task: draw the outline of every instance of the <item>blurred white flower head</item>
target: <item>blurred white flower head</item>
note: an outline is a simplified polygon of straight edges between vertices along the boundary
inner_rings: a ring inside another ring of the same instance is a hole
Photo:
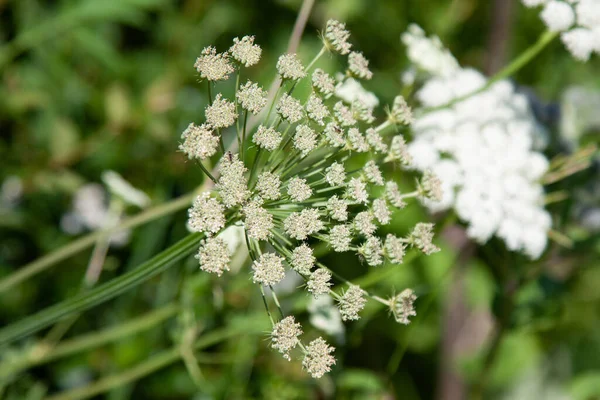
[[[404,44],[407,48],[407,55],[410,61],[419,69],[431,75],[438,76],[452,76],[460,67],[453,55],[443,46],[440,40],[437,36],[433,36],[427,37],[422,28],[415,24],[410,24],[406,32],[402,34],[401,39]]]
[[[484,92],[450,106],[417,116],[413,128],[415,139],[408,147],[413,159],[413,167],[421,171],[432,170],[442,182],[442,196],[440,202],[425,198],[424,203],[433,213],[453,208],[459,217],[468,224],[468,235],[480,243],[485,243],[494,235],[502,239],[510,250],[523,252],[533,259],[539,258],[546,246],[547,233],[551,226],[551,216],[543,208],[544,192],[539,180],[547,170],[549,165],[543,154],[535,151],[535,143],[540,133],[540,128],[530,110],[525,96],[515,92],[512,84],[507,81],[500,81]],[[486,84],[486,78],[477,71],[470,69],[459,69],[451,76],[432,77],[417,93],[417,97],[426,108],[440,106],[480,88]]]
[[[584,62],[588,60],[593,53],[600,54],[600,1],[596,0],[521,0],[526,7],[533,7],[542,6],[540,17],[548,29],[553,32],[560,32],[562,41],[570,53],[577,59]]]
[[[102,185],[95,183],[87,184],[78,189],[73,198],[71,210],[63,215],[60,222],[61,229],[68,234],[76,235],[86,231],[91,231],[113,227],[119,224],[123,211],[123,203],[142,207],[148,205],[150,200],[146,194],[132,186],[114,171],[107,171],[102,174],[102,178],[109,189],[108,193]],[[123,230],[111,234],[110,241],[111,245],[120,246],[124,245],[128,242],[130,235],[130,230]],[[111,202],[109,193],[117,197],[119,202]]]
[[[23,192],[23,185],[22,181],[19,177],[15,176],[8,176],[2,183],[0,187],[0,206],[4,208],[10,209],[15,207],[19,202],[22,196]]]

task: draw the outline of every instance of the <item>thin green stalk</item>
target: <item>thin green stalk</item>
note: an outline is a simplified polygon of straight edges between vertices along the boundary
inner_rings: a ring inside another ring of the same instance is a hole
[[[553,39],[557,37],[559,33],[556,32],[547,31],[541,35],[537,42],[523,52],[507,66],[490,78],[484,86],[471,92],[457,98],[443,105],[426,109],[424,113],[426,114],[433,111],[450,107],[460,102],[485,91],[498,81],[510,77],[526,65],[544,49]]]
[[[242,150],[243,151],[242,147],[241,136],[239,120],[239,118],[236,118],[236,133],[238,144],[238,148],[241,154]],[[241,71],[240,69],[237,70],[235,87],[236,89],[236,94],[239,90],[239,83],[240,79]],[[235,101],[235,111],[236,115],[240,115],[238,113],[238,101]]]
[[[254,176],[257,169],[259,162],[260,164],[260,159],[262,155],[262,148],[259,148],[255,156],[248,180],[249,186],[251,188],[253,188],[253,184],[252,186]]]
[[[265,121],[265,125],[268,125],[268,122],[270,118],[272,111],[280,91],[282,87],[282,83],[284,83],[280,80],[276,91],[271,102]]]
[[[310,71],[310,70],[318,60],[327,50],[327,49],[324,45],[319,52],[308,65],[305,70],[306,72]]]
[[[175,315],[179,310],[179,306],[174,303],[171,303],[152,311],[142,316],[103,330],[98,332],[82,335],[72,339],[67,340],[51,349],[46,350],[45,343],[39,343],[40,348],[31,352],[21,360],[7,367],[0,369],[0,375],[7,375],[36,366],[48,363],[61,358],[70,356],[77,353],[87,351],[141,332],[153,327]]]
[[[68,390],[46,398],[46,400],[78,400],[90,398],[140,379],[176,362],[180,359],[180,352],[178,346],[174,348],[157,353],[146,360],[125,371],[110,375],[99,380],[79,388]],[[200,337],[195,344],[195,350],[200,350],[239,335],[256,334],[261,332],[256,325],[251,324],[232,328],[225,328],[208,333]]]
[[[76,313],[82,312],[117,296],[139,285],[176,264],[197,250],[198,244],[203,236],[199,233],[194,233],[181,240],[168,249],[160,253],[134,270],[86,292],[78,295],[42,310],[21,320],[0,329],[0,346],[17,340],[51,325],[60,320]]]
[[[206,175],[212,182],[217,183],[217,181],[216,179],[208,170],[203,164],[200,160],[197,165],[199,165],[202,170]],[[221,146],[223,145],[222,141],[222,137],[221,140]],[[224,149],[223,152],[224,154]]]
[[[242,160],[245,160],[245,150],[246,134],[247,124],[248,112],[246,109],[244,116],[243,128],[241,145],[240,149],[241,155]]]
[[[4,292],[23,281],[76,254],[90,247],[100,238],[105,235],[114,233],[141,225],[164,216],[178,211],[190,205],[196,196],[193,192],[161,205],[149,209],[132,217],[126,219],[120,224],[109,229],[99,230],[77,239],[63,247],[40,258],[30,263],[25,265],[10,275],[0,280],[0,293]]]

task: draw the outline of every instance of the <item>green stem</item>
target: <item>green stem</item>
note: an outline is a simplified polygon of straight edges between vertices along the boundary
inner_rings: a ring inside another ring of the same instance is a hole
[[[41,348],[22,360],[17,361],[16,366],[10,368],[9,374],[54,361],[55,360],[98,347],[144,331],[172,317],[179,311],[179,307],[175,303],[171,303],[148,313],[140,317],[101,331],[80,336],[73,339],[67,340],[51,349],[47,351],[44,343],[40,343]],[[6,375],[7,370],[0,370],[0,375]]]
[[[510,77],[526,65],[546,47],[553,39],[557,37],[559,33],[557,32],[546,31],[545,33],[541,35],[537,42],[523,52],[507,66],[490,78],[488,80],[486,84],[480,88],[457,98],[443,105],[429,108],[425,110],[424,114],[441,109],[450,107],[460,102],[485,91],[497,82],[506,78]]]
[[[135,381],[176,362],[180,359],[180,349],[177,347],[158,353],[129,369],[103,378],[86,386],[65,391],[49,397],[45,400],[77,400],[86,399],[92,397]],[[234,328],[225,328],[208,333],[200,337],[195,344],[195,349],[199,350],[239,335],[256,334],[261,332],[254,323],[250,326],[246,325]]]
[[[19,321],[0,329],[0,345],[6,344],[22,338],[30,334],[40,330],[64,318],[76,313],[84,311],[109,300],[139,285],[176,264],[197,250],[198,244],[202,237],[201,233],[194,233],[181,240],[168,249],[160,253],[137,268],[93,289],[78,295],[42,310]]]
[[[308,73],[310,70],[318,60],[327,50],[328,49],[324,46],[323,46],[320,51],[313,59],[308,65],[305,70]]]
[[[202,170],[212,182],[217,183],[217,181],[216,179],[208,170],[203,164],[201,161],[197,163],[198,164]],[[222,139],[221,141],[221,146],[223,146]],[[223,152],[224,154],[224,149]]]
[[[265,126],[267,126],[274,106],[276,102],[280,89],[281,91],[282,85],[282,81],[280,81],[274,96],[271,102],[265,121]]]
[[[246,134],[247,122],[248,112],[246,109],[244,116],[243,128],[241,145],[240,150],[242,160],[245,160],[245,148]]]
[[[22,267],[10,275],[0,280],[0,293],[4,292],[25,280],[37,274],[42,272],[53,265],[66,259],[92,246],[101,237],[138,226],[172,213],[176,212],[190,205],[196,195],[193,193],[178,198],[174,200],[147,210],[135,216],[126,219],[120,224],[109,229],[96,231],[80,238],[59,249],[40,258]]]

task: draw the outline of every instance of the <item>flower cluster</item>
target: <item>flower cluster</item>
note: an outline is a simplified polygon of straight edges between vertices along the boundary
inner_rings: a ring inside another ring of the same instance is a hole
[[[433,212],[453,208],[461,219],[468,223],[468,235],[483,244],[495,235],[502,239],[510,250],[523,252],[533,259],[538,258],[546,247],[547,233],[551,225],[550,214],[543,208],[544,196],[543,188],[539,181],[548,168],[548,161],[542,153],[535,151],[542,137],[539,126],[529,108],[526,96],[514,92],[512,84],[507,81],[500,81],[481,93],[452,104],[453,100],[475,91],[486,84],[486,78],[478,72],[470,69],[460,69],[450,76],[438,76],[430,78],[416,95],[423,105],[435,109],[418,116],[412,127],[416,139],[408,147],[413,160],[413,167],[423,171],[433,171],[442,181],[442,193],[433,195],[425,203]],[[446,108],[434,108],[449,104]],[[422,190],[429,190],[423,185]]]
[[[205,112],[206,122],[198,126],[192,124],[184,131],[180,148],[189,158],[200,161],[216,154],[226,128],[235,125],[240,153],[224,151],[218,164],[214,190],[199,195],[189,212],[189,228],[205,235],[197,256],[202,270],[219,276],[229,270],[230,255],[226,243],[217,236],[223,228],[236,224],[243,226],[252,262],[252,281],[270,287],[279,283],[290,270],[304,278],[306,291],[315,297],[330,296],[336,300],[343,320],[356,320],[370,295],[365,290],[348,282],[348,289],[340,292],[333,290],[333,272],[317,260],[313,252],[314,244],[325,243],[335,252],[354,252],[370,266],[377,267],[385,262],[401,265],[406,248],[412,247],[428,255],[439,249],[432,243],[432,224],[419,224],[403,237],[390,234],[380,238],[377,233],[381,226],[390,224],[394,212],[404,207],[411,198],[436,199],[442,196],[440,181],[431,174],[425,174],[413,192],[400,193],[397,183],[384,177],[383,164],[409,165],[411,161],[406,141],[400,134],[386,136],[385,129],[392,125],[409,125],[412,121],[412,112],[402,97],[398,97],[388,113],[388,121],[375,126],[374,109],[380,101],[374,96],[333,97],[345,85],[359,85],[357,79],[370,79],[373,74],[368,61],[360,52],[350,51],[349,33],[343,24],[333,20],[328,22],[323,38],[325,49],[347,56],[348,67],[337,87],[334,78],[321,69],[310,70],[316,59],[306,67],[296,54],[281,55],[276,66],[283,90],[279,90],[269,106],[266,92],[257,84],[249,81],[238,86],[235,100],[230,100],[217,93]],[[303,366],[314,378],[319,378],[335,364],[332,348],[321,337],[305,345],[301,344],[302,327],[289,315],[278,322],[273,321],[272,346],[289,360],[296,345],[304,351]],[[204,50],[196,65],[201,77],[212,82],[224,79],[259,60],[260,50],[247,35],[243,40],[236,39],[230,52],[219,54],[211,47]],[[307,98],[298,98],[293,91],[297,85],[304,83],[312,89]],[[363,168],[350,170],[345,161],[358,154],[364,164]],[[248,113],[258,115],[259,122],[255,128],[245,123]],[[390,307],[396,303],[391,300],[382,301]],[[412,313],[406,313],[405,324]]]
[[[594,52],[600,55],[600,1],[596,0],[522,0],[525,6],[530,7],[543,6],[540,16],[544,23],[551,32],[560,32],[562,41],[572,55],[577,59],[581,61],[587,61]]]

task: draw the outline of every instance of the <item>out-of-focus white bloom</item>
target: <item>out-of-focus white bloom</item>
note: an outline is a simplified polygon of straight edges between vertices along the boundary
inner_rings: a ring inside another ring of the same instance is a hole
[[[420,69],[434,76],[450,76],[460,69],[459,64],[450,52],[445,48],[437,36],[426,37],[425,33],[422,28],[415,24],[411,24],[406,32],[402,34],[401,38],[403,43],[407,46],[407,55],[411,62]]]
[[[536,7],[545,3],[546,3],[547,0],[522,0],[523,4],[527,7]]]
[[[8,176],[2,183],[0,187],[0,207],[12,208],[18,204],[22,196],[23,192],[23,185],[22,181],[19,177],[15,176]]]
[[[425,198],[424,203],[433,212],[454,208],[460,218],[468,224],[467,235],[483,244],[495,235],[503,239],[509,249],[523,252],[533,259],[538,258],[544,250],[551,223],[549,215],[543,208],[543,189],[539,181],[548,168],[548,161],[542,154],[534,151],[534,142],[541,129],[535,120],[523,96],[515,92],[511,84],[505,80],[494,85],[488,90],[442,110],[431,112],[419,117],[413,125],[415,140],[407,146],[413,157],[413,167],[422,171],[431,170],[441,180],[441,193],[440,202]],[[461,96],[485,84],[485,78],[475,70],[464,69],[449,78],[432,78],[417,95],[425,107],[439,106],[439,98],[451,100]]]
[[[528,7],[543,6],[540,16],[547,27],[550,31],[561,32],[561,39],[574,58],[584,62],[588,60],[593,52],[600,54],[600,0],[521,0]]]
[[[313,326],[331,336],[336,337],[338,342],[342,342],[344,338],[345,328],[342,321],[342,317],[338,309],[335,305],[333,299],[329,296],[320,296],[316,297],[311,297],[311,300],[308,305],[307,309],[309,313],[309,321]]]
[[[368,107],[372,109],[379,105],[379,100],[375,94],[366,90],[360,83],[358,80],[351,78],[347,78],[337,84],[335,88],[335,96],[350,104],[358,100]]]
[[[117,225],[121,218],[122,209],[118,207],[111,209],[109,205],[109,197],[103,186],[99,184],[86,184],[75,193],[72,203],[72,210],[63,215],[60,222],[61,229],[67,233],[75,235],[87,230],[95,230],[111,228]],[[121,202],[141,206],[149,204],[149,199],[144,193],[133,187],[114,171],[106,171],[102,177],[113,195],[117,196]],[[130,234],[129,229],[111,233],[110,244],[117,246],[122,246],[128,242]]]
[[[595,90],[580,86],[569,87],[562,95],[561,102],[561,113],[560,128],[561,138],[567,141],[570,146],[574,149],[578,146],[581,136],[592,130],[600,130],[600,113],[597,111],[600,110],[600,91]]]
[[[143,208],[147,207],[150,203],[150,198],[142,191],[134,187],[119,174],[111,170],[103,171],[101,178],[111,193],[117,196],[128,204]]]
[[[556,0],[551,0],[545,4],[543,11],[540,14],[540,16],[548,28],[550,30],[556,32],[564,31],[572,26],[575,21],[575,14],[573,8],[568,4],[564,2]]]

